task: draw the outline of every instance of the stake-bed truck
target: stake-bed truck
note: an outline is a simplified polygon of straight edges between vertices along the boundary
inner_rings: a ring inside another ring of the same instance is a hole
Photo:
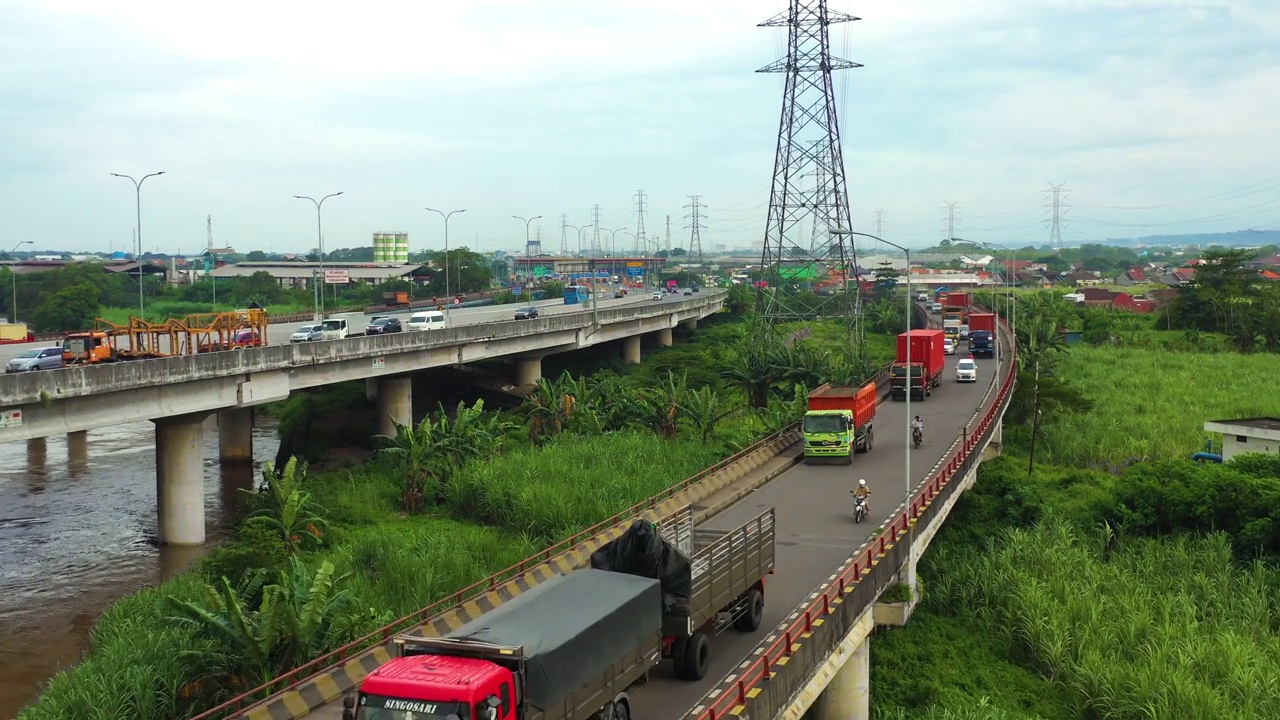
[[[897,335],[897,352],[896,359],[890,370],[890,381],[891,393],[893,400],[905,400],[908,384],[911,389],[913,399],[923,400],[931,394],[933,388],[941,386],[941,375],[945,364],[944,346],[944,331],[934,330],[915,330]],[[911,367],[909,372],[906,361],[908,342],[911,342]]]
[[[802,423],[805,462],[810,464],[827,460],[851,464],[855,452],[868,452],[873,444],[873,420],[877,406],[876,383],[872,382],[860,388],[831,386],[828,382],[808,395],[808,409]]]
[[[676,676],[689,680],[704,678],[710,654],[710,637],[731,625],[741,632],[755,632],[762,622],[764,576],[772,572],[774,560],[774,509],[769,509],[738,528],[727,532],[693,527],[692,507],[686,507],[657,526],[638,520],[630,530],[592,555],[590,567],[559,575],[541,583],[440,639],[403,634],[393,639],[396,657],[370,673],[355,692],[344,697],[343,720],[446,720],[625,720],[635,715],[629,691],[666,657],[673,659]]]

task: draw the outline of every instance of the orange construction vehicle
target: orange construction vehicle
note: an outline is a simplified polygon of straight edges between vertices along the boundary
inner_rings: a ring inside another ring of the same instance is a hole
[[[258,308],[230,312],[193,314],[180,319],[171,319],[158,323],[152,323],[137,317],[130,317],[127,325],[119,325],[98,317],[91,330],[66,333],[63,344],[63,360],[65,365],[77,365],[156,358],[265,346],[267,334],[266,312]]]

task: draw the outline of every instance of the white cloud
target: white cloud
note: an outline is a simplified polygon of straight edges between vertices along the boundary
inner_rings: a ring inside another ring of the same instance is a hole
[[[6,235],[76,250],[126,242],[133,222],[131,198],[106,173],[166,169],[170,174],[145,190],[148,237],[190,249],[202,242],[204,216],[212,211],[222,242],[302,251],[312,244],[308,217],[289,196],[343,188],[342,203],[326,208],[327,246],[364,245],[372,230],[407,229],[415,246],[439,243],[439,226],[420,207],[433,202],[469,207],[459,232],[515,246],[523,237],[510,213],[543,214],[544,231],[557,247],[559,212],[583,223],[597,202],[610,226],[629,225],[635,188],[651,193],[650,233],[671,213],[674,229],[683,225],[685,195],[699,192],[713,209],[704,242],[750,243],[762,230],[777,131],[781,78],[752,74],[784,52],[781,31],[755,27],[786,6],[778,0],[551,2],[480,0],[464,3],[310,2],[186,4],[131,0],[11,0],[11,21],[0,32],[0,132],[13,139],[0,152]],[[914,244],[939,238],[941,203],[958,199],[964,208],[959,232],[985,232],[995,242],[1045,238],[1040,205],[1045,181],[1066,182],[1075,192],[1081,237],[1140,234],[1135,224],[1183,221],[1188,230],[1224,229],[1280,217],[1250,197],[1152,214],[1100,210],[1097,205],[1144,206],[1213,194],[1275,174],[1280,152],[1271,140],[1280,110],[1280,73],[1273,48],[1280,39],[1280,6],[1266,0],[1054,0],[1047,2],[920,0],[832,2],[864,20],[832,27],[835,53],[866,66],[840,75],[841,112],[852,214],[865,227],[872,207],[888,207],[885,229]]]

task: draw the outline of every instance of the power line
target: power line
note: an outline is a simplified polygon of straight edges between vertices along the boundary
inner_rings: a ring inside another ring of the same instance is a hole
[[[1063,225],[1061,217],[1064,211],[1062,204],[1065,183],[1055,185],[1049,182],[1049,189],[1045,191],[1049,198],[1046,208],[1051,214],[1051,218],[1048,222],[1050,231],[1049,244],[1056,252],[1060,252],[1062,248],[1061,230]],[[1069,195],[1071,191],[1066,189],[1065,194]]]
[[[1264,192],[1273,188],[1265,187],[1280,182],[1280,175],[1244,186],[1203,197],[1145,206],[1115,206],[1091,203],[1087,201],[1076,201],[1080,205],[1098,209],[1121,210],[1151,210],[1221,201],[1235,199],[1260,192]]]
[[[861,67],[860,64],[831,56],[829,25],[855,21],[860,18],[828,8],[826,0],[791,0],[788,9],[759,25],[763,27],[787,27],[786,56],[756,71],[784,74],[783,98],[761,262],[768,287],[757,290],[759,330],[782,321],[823,317],[850,317],[855,347],[866,356],[862,339],[860,291],[847,288],[850,280],[856,282],[856,246],[845,233],[829,233],[820,247],[802,248],[803,220],[812,215],[826,227],[852,231],[832,71]],[[842,277],[848,291],[819,294],[811,292],[820,275]],[[819,169],[824,179],[820,188],[801,181]]]
[[[639,254],[647,250],[647,241],[645,233],[645,216],[646,212],[645,193],[643,190],[638,190],[636,194],[636,211],[637,229],[635,237],[635,252]]]
[[[690,195],[690,205],[684,206],[692,211],[686,218],[691,222],[684,227],[691,230],[690,244],[687,249],[689,257],[696,257],[699,264],[703,263],[704,259],[700,237],[700,230],[706,227],[701,223],[703,206],[701,202],[701,195]]]
[[[591,249],[591,257],[598,257],[602,254],[600,247],[600,205],[596,204],[593,208],[592,216],[593,220],[593,237]]]

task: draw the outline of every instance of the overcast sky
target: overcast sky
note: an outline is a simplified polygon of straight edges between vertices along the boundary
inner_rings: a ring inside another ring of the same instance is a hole
[[[212,215],[215,245],[299,253],[316,246],[315,206],[291,196],[346,192],[324,204],[325,249],[369,245],[373,231],[408,231],[413,249],[442,247],[443,222],[424,207],[468,210],[450,220],[450,244],[512,249],[523,246],[524,224],[510,215],[540,216],[545,249],[560,249],[560,213],[585,226],[599,203],[603,227],[636,230],[635,192],[647,191],[647,234],[665,235],[668,214],[675,246],[687,245],[687,195],[699,194],[707,207],[703,245],[746,246],[762,237],[781,105],[782,76],[753,73],[782,54],[785,31],[755,27],[787,6],[782,0],[361,2],[154,2],[139,0],[0,0],[0,251],[28,239],[38,248],[128,250],[135,225],[133,185],[108,173],[167,172],[142,186],[145,249],[194,253],[205,246],[206,216]],[[832,28],[833,51],[866,67],[839,73],[836,84],[854,229],[875,233],[875,208],[883,208],[883,237],[914,246],[932,244],[946,233],[946,202],[958,202],[955,235],[1001,243],[1043,243],[1047,183],[1066,183],[1066,244],[1152,234],[1280,227],[1280,3],[1273,0],[980,0],[833,0],[831,6],[864,19]]]

